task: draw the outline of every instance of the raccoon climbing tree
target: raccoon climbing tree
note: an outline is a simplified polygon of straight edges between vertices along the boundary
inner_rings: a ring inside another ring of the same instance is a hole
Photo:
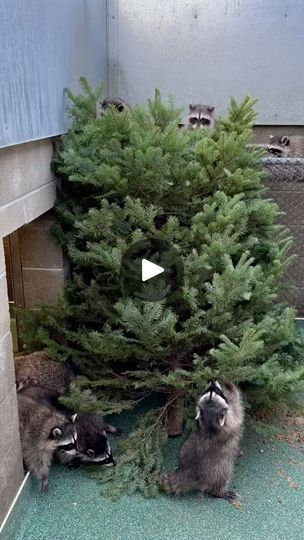
[[[163,403],[159,410],[148,415],[146,431],[144,417],[140,424],[140,441],[154,441],[139,449],[141,462],[149,463],[145,479],[132,482],[132,489],[153,492],[159,466],[161,449],[170,418],[179,418],[200,392],[212,374],[227,378],[241,386],[246,396],[247,405],[289,402],[304,388],[303,344],[294,327],[294,310],[288,306],[276,303],[282,276],[289,262],[288,251],[291,241],[288,232],[276,222],[279,214],[276,204],[263,196],[262,150],[246,146],[251,141],[254,118],[253,100],[247,97],[238,105],[232,98],[227,118],[218,121],[213,130],[179,130],[180,114],[171,101],[164,104],[158,91],[146,107],[137,107],[120,112],[110,107],[100,116],[95,106],[101,98],[102,88],[93,91],[83,78],[83,95],[75,96],[70,91],[72,126],[62,140],[54,159],[53,167],[61,179],[61,188],[55,209],[57,220],[54,234],[70,261],[71,275],[61,300],[54,306],[44,306],[28,316],[31,322],[24,327],[27,346],[43,346],[53,359],[70,361],[87,379],[77,380],[66,402],[76,408],[101,410],[106,414],[128,410],[154,392],[163,395]],[[162,301],[148,302],[122,294],[119,281],[121,259],[133,242],[153,236],[171,243],[178,251],[184,263],[184,284],[174,296]],[[130,463],[137,463],[136,445],[132,438],[124,443],[124,461],[130,473]],[[144,484],[151,475],[151,490]]]

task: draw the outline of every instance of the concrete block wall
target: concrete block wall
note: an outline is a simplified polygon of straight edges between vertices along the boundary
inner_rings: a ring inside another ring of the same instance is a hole
[[[0,526],[23,480],[23,470],[19,438],[18,421],[12,348],[12,343],[10,331],[9,316],[3,244],[1,241],[0,248],[0,358]]]
[[[31,222],[39,216],[47,211],[53,206],[56,194],[56,183],[54,175],[50,172],[50,165],[53,149],[52,141],[47,139],[45,140],[0,149],[0,168],[1,172],[0,185],[0,236],[4,237],[27,223]]]
[[[20,256],[22,268],[23,285],[25,308],[33,308],[38,302],[42,302],[50,304],[56,301],[58,293],[63,287],[67,270],[62,251],[54,242],[50,233],[50,228],[53,223],[52,213],[48,212],[19,230],[19,234]]]
[[[26,302],[29,307],[37,300],[49,300],[55,293],[55,284],[60,287],[63,281],[61,256],[51,242],[48,244],[49,234],[46,230],[50,224],[49,217],[36,221],[34,225],[26,226],[52,208],[56,197],[56,180],[50,169],[53,147],[53,140],[48,139],[0,149],[0,320],[0,527],[24,478],[20,445],[12,347],[4,254],[2,238],[22,227],[20,235],[22,261],[24,265],[24,279]],[[53,284],[50,276],[55,276]],[[51,266],[47,274],[47,265]],[[46,294],[43,298],[42,290]]]

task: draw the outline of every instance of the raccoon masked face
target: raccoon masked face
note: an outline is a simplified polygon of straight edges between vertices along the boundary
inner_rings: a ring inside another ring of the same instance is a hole
[[[112,451],[107,439],[106,433],[104,430],[102,433],[95,437],[90,438],[87,443],[82,445],[82,441],[79,442],[79,446],[77,456],[82,462],[92,463],[109,466],[115,465],[115,461],[112,454]]]
[[[76,414],[71,416],[71,421],[66,420],[66,422],[59,425],[53,427],[48,438],[52,439],[57,447],[64,446],[72,445],[76,445],[77,437],[77,431],[75,425],[75,421],[77,416]]]
[[[289,137],[285,135],[283,136],[276,136],[270,135],[270,144],[277,145],[284,147],[289,146],[290,142],[290,141]]]
[[[289,149],[290,141],[289,137],[285,135],[283,136],[276,136],[270,135],[270,142],[267,149],[270,154],[280,157],[281,156],[287,155],[289,153]]]
[[[189,123],[189,127],[192,129],[196,129],[208,127],[212,127],[214,122],[213,114],[214,112],[214,107],[210,106],[199,105],[195,105],[189,104],[189,115],[188,119]]]
[[[128,106],[119,98],[108,98],[100,102],[100,104],[102,108],[102,114],[110,107],[114,108],[115,109],[120,113],[125,111],[128,110]]]
[[[228,405],[220,385],[217,381],[214,380],[198,401],[196,411],[196,419],[200,427],[206,431],[210,437],[219,432],[225,425],[227,412],[228,412]]]

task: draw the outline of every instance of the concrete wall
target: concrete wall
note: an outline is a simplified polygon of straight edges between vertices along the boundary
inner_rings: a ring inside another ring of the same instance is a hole
[[[55,302],[57,298],[58,292],[62,290],[67,272],[68,267],[64,260],[62,251],[55,243],[49,232],[54,220],[50,211],[27,225],[23,226],[18,232],[22,273],[24,300],[24,307],[31,308],[40,302],[50,304]]]
[[[154,94],[154,88],[158,86],[164,95],[173,94],[178,105],[184,106],[192,102],[214,105],[218,114],[224,114],[231,96],[241,99],[246,93],[258,99],[257,108],[259,113],[258,124],[294,125],[303,124],[304,110],[303,90],[304,82],[304,55],[299,52],[303,50],[304,0],[283,0],[191,0],[183,3],[173,0],[110,0],[109,5],[109,83],[112,95],[117,94],[131,103],[143,102]]]
[[[1,241],[0,246],[0,356],[0,460],[0,526],[10,506],[11,502],[16,494],[23,479],[23,471],[19,438],[18,423],[18,417],[16,403],[15,383],[12,352],[12,344],[10,331],[6,281],[4,259],[3,245]]]
[[[10,145],[57,135],[65,131],[67,126],[65,86],[78,91],[78,78],[83,75],[95,86],[102,81],[106,82],[106,0],[0,0],[0,19],[1,23],[0,40],[0,146]]]
[[[56,195],[56,181],[54,176],[50,171],[50,166],[53,150],[53,145],[51,140],[44,140],[25,144],[14,147],[0,148],[0,168],[1,172],[0,187],[0,237],[6,236],[19,228],[26,223],[29,223],[48,210],[53,206]]]
[[[31,306],[36,300],[47,301],[55,297],[63,282],[63,262],[61,252],[51,244],[49,236],[50,217],[36,218],[53,207],[56,193],[56,180],[49,167],[54,146],[51,139],[7,148],[0,149],[0,304],[0,467],[0,526],[23,479],[23,471],[19,435],[12,348],[4,255],[2,238],[20,228],[20,253],[22,266],[26,305]]]

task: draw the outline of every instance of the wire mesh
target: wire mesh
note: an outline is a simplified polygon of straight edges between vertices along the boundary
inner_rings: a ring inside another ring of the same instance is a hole
[[[284,278],[284,286],[280,296],[280,300],[285,301],[296,308],[298,312],[298,316],[304,316],[304,158],[300,157],[294,157],[290,158],[282,157],[271,157],[262,158],[262,163],[266,173],[265,180],[265,185],[267,188],[267,197],[271,197],[278,205],[281,212],[280,222],[288,227],[294,239],[294,243],[291,252],[298,256],[291,264]]]

